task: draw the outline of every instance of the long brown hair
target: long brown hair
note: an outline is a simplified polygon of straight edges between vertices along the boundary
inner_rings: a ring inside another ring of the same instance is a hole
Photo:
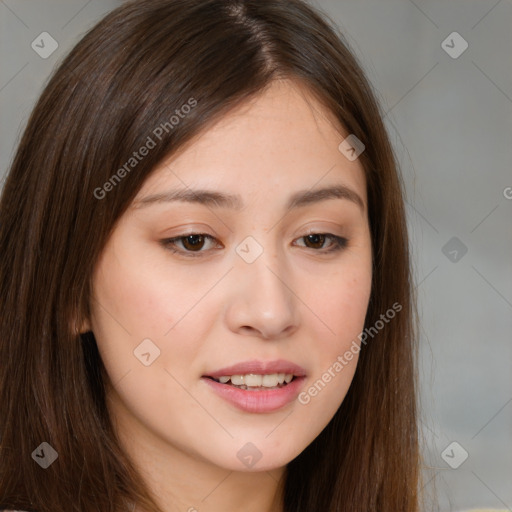
[[[359,157],[366,175],[374,267],[371,296],[365,324],[370,329],[395,302],[402,310],[363,347],[353,382],[335,417],[312,443],[287,466],[284,493],[284,512],[342,511],[361,512],[416,512],[418,508],[419,457],[416,402],[416,329],[402,185],[375,94],[345,40],[329,19],[300,0],[135,0],[115,9],[86,34],[59,66],[43,92],[29,120],[6,181],[0,202],[0,361],[0,505],[7,508],[53,512],[119,512],[132,502],[152,512],[161,512],[134,466],[123,452],[106,411],[104,386],[108,378],[99,356],[93,333],[78,334],[77,328],[89,314],[90,282],[95,264],[116,223],[156,165],[230,110],[260,92],[274,79],[284,77],[301,81],[347,130],[363,142],[365,150]],[[43,470],[31,454],[45,441],[58,453],[58,462]],[[157,144],[118,181],[112,178],[147,141],[149,135]],[[168,122],[180,107],[192,102],[195,106],[175,124]]]

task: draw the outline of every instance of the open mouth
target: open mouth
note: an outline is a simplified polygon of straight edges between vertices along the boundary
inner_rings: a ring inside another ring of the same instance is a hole
[[[281,362],[268,364],[254,363],[244,363],[245,368],[240,368],[240,364],[213,372],[209,375],[203,375],[202,379],[212,391],[235,407],[245,412],[252,413],[271,413],[293,403],[303,386],[306,379],[306,374],[304,370],[296,365]],[[277,372],[281,369],[289,373]],[[243,371],[248,373],[235,373]]]
[[[292,374],[275,373],[273,374],[264,374],[266,375],[256,374],[237,375],[216,377],[204,376],[207,378],[224,385],[233,387],[244,390],[255,391],[263,391],[282,388],[287,386],[291,382],[298,378],[298,377]]]

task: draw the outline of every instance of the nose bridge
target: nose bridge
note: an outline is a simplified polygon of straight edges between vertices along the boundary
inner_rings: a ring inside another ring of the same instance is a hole
[[[237,246],[232,278],[233,284],[233,293],[231,297],[231,302],[228,306],[228,322],[232,330],[257,331],[265,338],[278,337],[288,333],[296,327],[298,320],[298,314],[296,300],[292,291],[294,285],[289,282],[292,278],[288,271],[285,259],[279,257],[279,252],[271,245],[270,236],[266,241],[266,245],[249,236]]]

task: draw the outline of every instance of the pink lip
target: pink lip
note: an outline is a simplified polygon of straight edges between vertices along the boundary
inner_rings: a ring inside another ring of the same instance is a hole
[[[219,369],[202,376],[202,380],[208,384],[213,391],[239,409],[251,413],[268,413],[279,409],[296,399],[305,380],[306,373],[304,369],[297,364],[284,360],[278,360],[266,362],[252,360]],[[295,377],[291,382],[280,388],[264,390],[244,390],[228,384],[223,384],[207,377],[215,377],[252,374],[264,375],[275,373],[293,374]]]
[[[202,380],[208,384],[214,392],[241,410],[252,413],[267,413],[275,411],[283,407],[296,399],[305,380],[305,377],[298,377],[294,379],[288,384],[280,388],[258,391],[244,390],[233,386],[229,384],[223,384],[207,377],[202,377]]]
[[[253,360],[240,363],[214,371],[204,375],[203,377],[213,377],[217,378],[222,376],[243,375],[252,373],[262,375],[266,374],[279,373],[292,374],[298,377],[303,377],[307,374],[304,369],[298,365],[289,361],[280,359],[280,360],[265,362]]]

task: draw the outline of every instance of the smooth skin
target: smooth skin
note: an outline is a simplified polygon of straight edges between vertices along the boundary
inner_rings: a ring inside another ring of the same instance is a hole
[[[124,448],[137,465],[164,511],[219,512],[242,510],[246,512],[283,511],[281,487],[285,466],[308,446],[328,424],[345,397],[357,366],[357,354],[307,405],[295,400],[279,410],[265,414],[243,412],[214,393],[201,377],[223,367],[253,359],[268,361],[284,358],[305,368],[307,375],[302,391],[310,388],[352,344],[363,328],[371,290],[372,252],[367,212],[366,180],[360,160],[350,161],[337,148],[348,134],[299,82],[280,79],[250,101],[230,112],[154,170],[125,214],[120,218],[96,266],[93,278],[92,315],[85,328],[93,331],[108,374],[108,407]],[[173,190],[199,190],[238,195],[243,207],[180,201],[140,201]],[[362,206],[347,197],[329,197],[287,210],[285,206],[293,193],[341,185],[360,197]],[[261,452],[261,459],[252,467],[245,466],[236,454],[249,441]],[[153,350],[148,367],[135,356],[136,348],[147,338],[160,350],[158,358]],[[250,264],[235,249],[249,237],[249,253],[261,247],[263,253]],[[348,240],[338,250],[332,235]],[[185,237],[193,233],[207,237]],[[310,234],[330,234],[322,238]]]

